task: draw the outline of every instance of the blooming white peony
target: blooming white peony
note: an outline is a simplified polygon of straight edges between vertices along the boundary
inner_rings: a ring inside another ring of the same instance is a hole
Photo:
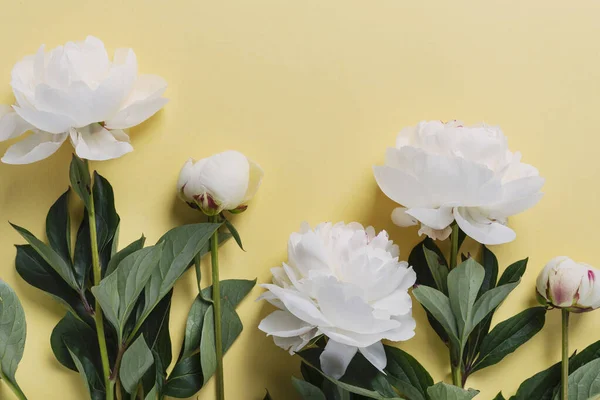
[[[483,244],[499,244],[513,241],[516,235],[514,231],[506,226],[508,217],[524,211],[537,203],[542,196],[541,190],[544,180],[533,166],[521,162],[521,154],[511,152],[508,148],[506,139],[500,128],[482,124],[468,127],[457,121],[447,122],[420,122],[417,126],[403,129],[397,137],[396,147],[387,149],[385,165],[374,167],[375,178],[383,192],[390,198],[403,206],[394,210],[391,218],[398,226],[408,226],[421,223],[420,235],[424,233],[434,239],[445,240],[450,234],[453,221],[470,237]]]
[[[264,173],[260,166],[238,151],[226,151],[195,162],[191,157],[183,167],[180,173],[177,188],[180,197],[185,201],[198,207],[207,215],[216,215],[225,210],[236,213],[245,211],[249,202],[255,195],[261,183]]]
[[[548,263],[537,278],[537,291],[543,303],[552,307],[563,308],[573,312],[582,312],[600,308],[600,283],[595,280],[600,276],[600,271],[587,264],[582,263],[578,263],[567,257],[561,256],[553,259]]]
[[[136,56],[132,49],[117,49],[111,63],[102,41],[89,35],[84,42],[71,42],[47,52],[43,45],[35,55],[27,56],[13,67],[11,85],[17,102],[12,107],[0,106],[0,142],[17,137],[28,131],[32,131],[31,135],[11,146],[1,160],[9,164],[26,164],[41,160],[56,152],[63,142],[69,137],[79,157],[91,160],[104,160],[117,158],[133,150],[128,135],[122,130],[139,124],[152,116],[166,104],[167,100],[162,97],[167,85],[161,77],[154,75],[138,75]]]
[[[322,371],[335,378],[341,378],[352,358],[358,351],[378,369],[383,371],[387,362],[382,340],[404,341],[413,337],[416,324],[412,316],[412,302],[407,290],[415,284],[416,274],[406,262],[398,260],[399,250],[389,239],[386,231],[381,231],[377,236],[373,227],[364,228],[358,223],[343,224],[322,223],[313,230],[305,223],[300,232],[291,234],[288,245],[288,262],[281,267],[273,268],[273,284],[260,285],[268,290],[261,297],[279,308],[260,322],[259,329],[274,337],[275,343],[292,354],[299,351],[318,335],[323,334],[329,339],[320,359]]]

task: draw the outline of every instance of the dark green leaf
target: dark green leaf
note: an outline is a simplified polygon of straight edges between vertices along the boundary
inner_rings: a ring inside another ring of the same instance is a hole
[[[94,181],[93,188],[94,206],[96,218],[98,245],[101,253],[109,247],[109,254],[112,249],[112,241],[116,234],[120,219],[116,211],[114,201],[114,195],[112,187],[106,179],[94,171]]]
[[[600,358],[600,340],[587,347],[579,353],[574,355],[570,360],[569,368],[571,372],[575,371],[584,365],[596,359]]]
[[[116,268],[121,261],[126,257],[136,251],[141,250],[144,246],[146,238],[142,234],[141,238],[133,242],[124,248],[113,255],[110,260],[107,267],[106,271],[106,275],[110,275]]]
[[[16,245],[17,253],[15,262],[17,271],[22,278],[31,285],[46,292],[74,313],[89,322],[93,321],[90,315],[85,308],[82,302],[80,295],[65,282],[56,271],[29,245]]]
[[[84,203],[85,207],[89,209],[91,202],[91,181],[87,161],[81,159],[74,154],[70,166],[70,183],[74,190]]]
[[[263,400],[273,400],[268,391],[267,389],[265,396]]]
[[[78,229],[76,239],[73,261],[74,273],[81,287],[87,287],[88,276],[91,275],[92,267],[91,242],[89,227],[89,219],[87,213],[84,213],[84,215]]]
[[[500,394],[499,392],[493,400],[505,400],[505,399],[502,393],[500,391]]]
[[[463,243],[467,236],[463,230],[458,227],[459,236],[458,243],[458,250],[460,254],[460,248],[461,248]],[[465,261],[467,260],[462,260]]]
[[[119,372],[120,379],[124,389],[130,394],[135,393],[140,382],[143,376],[150,368],[154,362],[154,358],[143,337],[144,336],[139,336],[124,353],[123,356]]]
[[[139,296],[143,290],[151,275],[157,267],[162,251],[162,244],[148,247],[137,251],[124,258],[114,272],[102,280],[99,285],[92,287],[92,292],[100,304],[106,317],[116,329],[120,339],[122,339],[124,326],[127,320],[134,308]]]
[[[302,376],[304,380],[318,387],[323,387],[324,378],[322,374],[315,369],[309,366],[302,360],[300,369]]]
[[[76,366],[66,345],[82,359],[85,358],[90,360],[100,368],[97,337],[95,330],[74,316],[69,311],[54,328],[50,340],[52,349],[55,356],[60,363],[71,370],[76,370]]]
[[[19,387],[15,379],[16,372],[23,355],[27,331],[25,316],[22,306],[16,294],[6,282],[0,280],[0,377],[17,388]]]
[[[105,390],[102,384],[102,379],[97,373],[96,369],[89,359],[82,358],[67,346],[71,358],[72,358],[77,370],[82,378],[87,388],[89,396],[93,400],[100,400],[105,398]]]
[[[240,249],[244,250],[242,243],[241,238],[237,230],[234,226],[229,220],[225,219],[224,221],[225,225],[231,234],[234,238]]]
[[[201,223],[197,224],[184,225],[173,229],[166,233],[157,243],[163,245],[163,250],[159,262],[158,267],[154,269],[145,286],[144,293],[144,309],[140,320],[143,321],[156,305],[171,289],[177,280],[185,271],[196,255],[205,247],[213,233],[220,227],[220,224]]]
[[[58,273],[65,282],[75,290],[79,289],[79,286],[75,278],[72,267],[57,253],[49,246],[42,242],[27,230],[14,224],[11,224],[15,230],[20,233],[23,238],[32,246],[53,269]]]
[[[338,380],[324,374],[320,368],[320,355],[323,350],[318,348],[312,348],[301,351],[298,355],[310,366],[314,368],[326,378],[338,386],[345,390],[368,398],[381,400],[385,399],[402,400],[393,390],[389,385],[385,376],[379,371],[359,353],[353,359],[349,365],[343,377]]]
[[[475,397],[478,393],[480,392],[472,389],[467,390],[441,382],[440,382],[428,388],[427,392],[431,400],[469,400]]]
[[[307,382],[294,377],[292,377],[292,384],[303,400],[327,400],[325,396],[321,390],[317,387]]]
[[[188,398],[193,396],[202,388],[203,384],[202,369],[200,363],[200,358],[197,354],[196,356],[187,357],[177,362],[172,371],[163,390],[163,394],[169,396],[177,398]]]
[[[498,274],[498,261],[496,257],[492,251],[488,249],[485,245],[482,245],[482,266],[484,267],[485,273],[484,279],[481,286],[478,296],[479,297],[484,293],[489,290],[495,287],[497,282]]]
[[[528,258],[515,262],[508,267],[506,269],[501,276],[498,282],[497,286],[506,285],[504,284],[519,282],[524,273],[525,273],[528,261]]]
[[[202,289],[202,295],[197,297],[193,303],[187,318],[184,342],[180,358],[186,358],[199,351],[200,346],[201,334],[203,327],[204,316],[212,303],[203,299],[212,299],[212,286]],[[243,298],[247,296],[250,291],[256,284],[256,280],[240,280],[235,279],[221,281],[221,297],[223,302],[228,302],[233,308],[237,307]]]
[[[522,312],[498,324],[483,340],[480,350],[479,356],[472,369],[473,372],[495,364],[500,361],[530,339],[544,327],[546,311],[544,307],[533,307]]]
[[[385,350],[387,358],[387,365],[385,369],[388,378],[394,387],[409,400],[426,399],[426,394],[427,388],[433,384],[433,379],[421,364],[414,358],[407,353],[397,348],[389,346],[385,346]]]
[[[158,304],[146,320],[142,326],[141,331],[149,348],[157,354],[160,359],[161,365],[168,367],[172,360],[171,338],[169,332],[169,320],[171,305],[171,299],[173,291],[172,289]]]
[[[46,219],[46,232],[49,244],[65,261],[69,265],[72,263],[71,258],[71,245],[70,222],[68,206],[68,197],[71,190],[67,190],[53,205],[50,209]]]
[[[560,382],[561,374],[561,362],[555,364],[551,367],[534,375],[526,380],[520,385],[514,398],[514,400],[529,400],[533,399],[546,400],[552,399],[554,390]]]
[[[448,291],[447,280],[449,271],[447,267],[440,258],[436,252],[425,247],[423,247],[424,254],[429,268],[438,289],[443,293],[447,295]]]

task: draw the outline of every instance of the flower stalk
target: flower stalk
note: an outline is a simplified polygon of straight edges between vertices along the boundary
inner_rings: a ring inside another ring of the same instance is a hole
[[[562,309],[562,353],[561,376],[561,400],[568,400],[568,387],[569,365],[568,335],[569,320],[569,316],[570,312],[566,309]]]
[[[450,262],[449,269],[451,270],[457,267],[457,260],[459,248],[459,227],[455,222],[452,226],[451,241],[450,258]],[[462,368],[463,362],[462,360],[463,356],[461,351],[459,356],[457,360],[453,360],[451,355],[451,363],[452,379],[453,385],[459,387],[463,388]]]
[[[212,275],[212,293],[214,317],[216,357],[217,365],[216,373],[217,393],[217,400],[224,400],[225,398],[223,359],[222,330],[221,311],[220,281],[219,280],[218,243],[218,231],[215,231],[211,239],[211,253]],[[217,215],[210,217],[211,222],[215,223],[219,223],[221,218]]]
[[[102,309],[97,299],[95,302],[95,311],[94,315],[102,365],[103,375],[107,391],[106,394],[106,400],[112,400],[114,397],[114,382],[110,378],[110,367],[106,342]],[[97,234],[95,208],[93,195],[90,195],[89,206],[87,210],[88,214],[90,235],[93,274],[94,286],[98,285],[102,279]]]

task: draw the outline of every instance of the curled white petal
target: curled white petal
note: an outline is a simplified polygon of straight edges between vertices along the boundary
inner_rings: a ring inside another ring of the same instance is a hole
[[[39,131],[35,131],[30,135],[8,148],[1,161],[7,164],[26,164],[35,162],[47,158],[58,150],[67,137],[67,134],[55,134]]]

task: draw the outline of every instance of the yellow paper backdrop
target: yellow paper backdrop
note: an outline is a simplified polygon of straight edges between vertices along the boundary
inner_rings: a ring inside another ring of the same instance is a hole
[[[100,37],[111,51],[118,47],[134,47],[142,73],[156,73],[167,79],[170,102],[159,115],[131,132],[135,152],[117,160],[92,164],[112,182],[121,219],[121,245],[128,243],[144,233],[151,243],[172,226],[197,220],[198,216],[175,198],[175,184],[179,169],[189,156],[201,158],[226,149],[238,149],[260,163],[266,172],[264,183],[248,212],[234,218],[248,251],[244,253],[229,242],[222,252],[222,277],[270,279],[269,269],[285,260],[287,237],[305,220],[313,224],[323,221],[356,221],[389,231],[405,258],[418,239],[416,229],[397,229],[388,218],[394,204],[379,192],[371,172],[372,165],[383,162],[384,152],[400,129],[424,119],[461,119],[470,124],[481,121],[502,126],[512,149],[517,150],[547,178],[542,203],[509,222],[518,234],[516,242],[494,248],[503,270],[510,262],[530,256],[529,268],[522,282],[496,315],[495,323],[535,303],[534,284],[537,273],[549,258],[563,254],[597,265],[599,212],[600,45],[600,4],[595,0],[408,1],[404,0],[262,0],[246,1],[164,0],[2,0],[0,7],[0,102],[13,102],[9,82],[12,65],[44,43],[51,47],[92,34]],[[43,236],[45,212],[66,187],[71,148],[67,145],[48,160],[25,166],[0,165],[0,276],[15,288],[24,305],[28,326],[27,345],[17,378],[30,399],[79,400],[86,397],[80,377],[60,366],[51,353],[49,335],[64,311],[43,293],[27,285],[14,271],[15,244],[24,242],[7,224],[8,219]],[[257,330],[258,322],[272,309],[254,300],[262,290],[257,287],[238,309],[246,329],[226,357],[227,399],[260,400],[268,387],[275,400],[294,399],[289,376],[298,373],[299,359],[288,355]],[[549,312],[545,330],[500,364],[475,374],[467,384],[481,390],[480,399],[490,399],[500,390],[511,395],[523,379],[560,359],[559,312]],[[418,324],[416,338],[402,345],[430,371],[436,380],[448,379],[447,353],[426,322],[420,305],[414,305]],[[175,355],[179,350],[184,321],[195,292],[194,276],[188,274],[176,285],[171,322]],[[572,318],[572,351],[600,339],[600,311]],[[203,400],[215,398],[212,381],[198,396]],[[0,398],[12,399],[12,393],[0,382]]]

